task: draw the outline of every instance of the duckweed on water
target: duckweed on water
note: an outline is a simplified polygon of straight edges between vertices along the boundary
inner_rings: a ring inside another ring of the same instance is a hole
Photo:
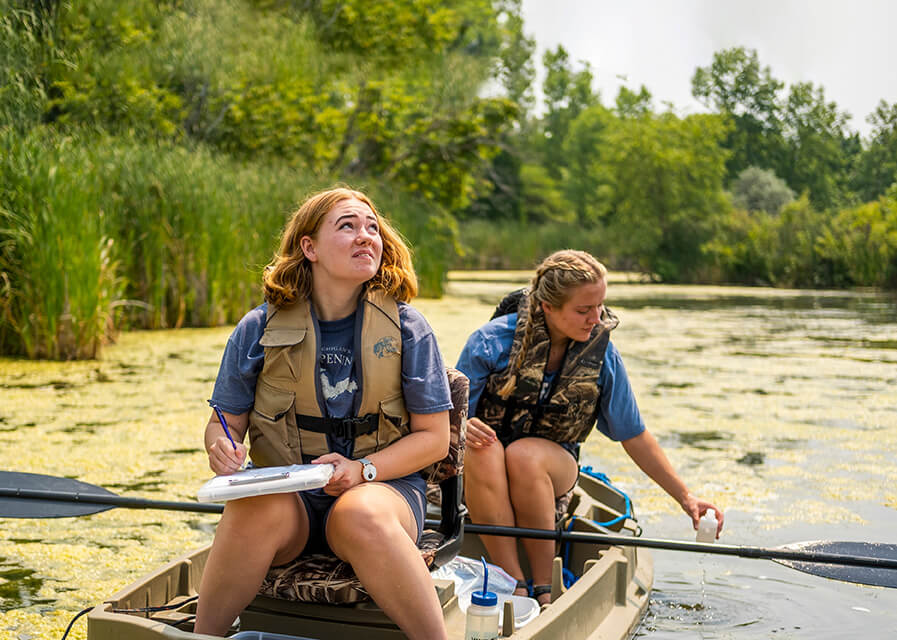
[[[864,341],[854,338],[864,318],[848,307],[862,307],[863,296],[813,292],[814,304],[805,304],[806,291],[612,284],[607,302],[623,320],[613,339],[623,357],[645,421],[694,492],[735,511],[724,536],[738,536],[738,524],[775,530],[799,522],[807,526],[863,523],[865,504],[897,510],[891,471],[897,450],[897,413],[892,409],[894,352],[886,341],[897,332],[897,319],[877,318]],[[0,361],[0,450],[6,452],[4,467],[19,471],[71,477],[131,495],[163,500],[191,500],[210,474],[202,445],[202,428],[210,413],[206,402],[230,328],[127,333],[95,362]],[[164,511],[114,509],[86,517],[57,520],[4,520],[0,554],[0,639],[59,638],[74,613],[98,602],[177,555],[210,542],[218,516]],[[453,365],[468,334],[487,319],[499,297],[526,279],[501,277],[491,281],[452,282],[450,298],[414,302],[434,327],[447,363]],[[604,471],[633,498],[642,526],[653,536],[652,524],[669,516],[682,517],[676,504],[633,465],[620,447],[595,435],[583,447],[583,462]],[[84,640],[87,624],[78,623],[69,638]],[[669,614],[685,615],[685,609],[671,604]],[[708,605],[719,615],[722,605],[709,599]],[[845,337],[842,341],[820,340],[820,336]]]

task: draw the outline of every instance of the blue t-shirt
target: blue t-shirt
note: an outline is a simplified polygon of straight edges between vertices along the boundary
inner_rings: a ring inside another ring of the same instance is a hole
[[[456,367],[470,379],[469,404],[469,416],[475,416],[478,402],[490,374],[502,371],[508,367],[510,353],[517,321],[517,314],[513,313],[494,319],[474,332],[469,338],[459,357]],[[609,438],[616,441],[626,440],[642,433],[645,428],[621,358],[613,343],[609,341],[605,356],[604,365],[596,382],[602,389],[596,427]],[[556,373],[552,373],[543,386],[543,391],[549,388]]]
[[[420,313],[408,304],[398,302],[402,341],[402,386],[406,407],[410,413],[427,414],[452,409],[450,391],[443,361],[431,327]],[[253,407],[256,382],[264,361],[264,348],[259,344],[267,319],[267,302],[244,315],[228,339],[210,402],[225,411],[239,415],[247,412]],[[346,417],[351,415],[358,385],[355,378],[354,351],[355,312],[346,318],[330,322],[318,321],[321,337],[318,372],[327,413],[330,417]],[[352,440],[327,436],[330,450],[352,458]]]

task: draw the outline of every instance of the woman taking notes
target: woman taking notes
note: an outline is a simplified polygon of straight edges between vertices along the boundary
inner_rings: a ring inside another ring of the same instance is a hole
[[[323,490],[258,496],[227,502],[200,586],[195,632],[223,635],[238,614],[252,601],[270,566],[289,562],[302,554],[330,551],[350,564],[372,598],[410,638],[446,638],[442,614],[429,572],[416,546],[424,523],[425,480],[416,472],[447,455],[449,444],[450,393],[443,363],[432,331],[423,316],[406,304],[418,291],[408,249],[364,194],[340,187],[311,196],[293,215],[283,233],[279,252],[264,273],[265,304],[249,312],[236,327],[225,349],[211,403],[221,409],[235,442],[230,441],[214,411],[204,432],[210,467],[217,475],[238,471],[248,452],[243,439],[249,433],[249,454],[256,467],[304,463],[331,463],[335,472]]]
[[[508,314],[496,317],[469,337],[456,367],[470,378],[470,402],[465,465],[465,495],[473,523],[544,529],[555,528],[555,499],[567,493],[577,482],[579,447],[595,425],[606,437],[619,442],[640,468],[678,502],[697,528],[700,517],[711,507],[719,514],[718,532],[722,527],[722,512],[716,506],[692,495],[642,421],[621,357],[608,338],[618,319],[603,306],[607,291],[606,268],[587,252],[568,250],[553,253],[539,265],[535,277]],[[533,595],[543,604],[549,601],[554,541],[525,539],[523,543],[532,571]],[[483,540],[492,560],[518,579],[518,595],[527,592],[514,538],[484,536]]]

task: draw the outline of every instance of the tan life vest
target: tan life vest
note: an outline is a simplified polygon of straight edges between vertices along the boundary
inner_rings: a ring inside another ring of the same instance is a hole
[[[265,348],[264,364],[257,381],[254,404],[249,416],[250,457],[256,466],[274,466],[303,463],[303,455],[316,457],[328,453],[327,433],[355,439],[354,458],[363,457],[383,448],[409,432],[409,415],[405,406],[401,383],[402,341],[397,303],[393,298],[377,291],[362,294],[356,314],[355,337],[355,374],[359,390],[356,395],[353,415],[343,419],[326,418],[318,364],[320,356],[320,330],[307,299],[286,308],[278,309],[269,304],[266,327],[259,343]]]
[[[550,348],[550,339],[544,321],[536,324],[532,341],[518,374],[516,388],[506,400],[497,394],[511,375],[510,366],[500,372],[490,375],[477,406],[476,415],[494,429],[504,441],[513,440],[522,437],[543,437],[559,443],[577,443],[585,440],[596,422],[601,390],[598,384],[610,333],[619,324],[616,316],[605,307],[600,321],[593,329],[589,339],[584,342],[571,341],[549,397],[541,404],[539,398]],[[529,295],[523,294],[517,308],[518,317],[509,361],[513,362],[521,347],[526,322],[530,314]]]

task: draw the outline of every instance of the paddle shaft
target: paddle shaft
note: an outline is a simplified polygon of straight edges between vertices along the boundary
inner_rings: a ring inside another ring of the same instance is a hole
[[[475,534],[611,545],[641,547],[677,551],[695,552],[751,558],[832,564],[883,569],[897,569],[897,559],[781,549],[656,539],[600,533],[534,529],[465,523],[464,532]],[[85,504],[107,505],[111,507],[142,509],[156,509],[208,513],[221,513],[224,505],[212,503],[161,501],[113,495],[0,487],[0,497]],[[427,520],[424,525],[438,529],[439,521]]]
[[[599,533],[534,529],[464,523],[464,529],[466,533],[575,542],[651,548],[676,551],[696,552],[752,558],[808,562],[886,569],[897,569],[897,559],[856,556],[830,553],[731,545],[712,543],[701,543],[636,537]],[[438,526],[438,521],[426,520],[426,527]]]
[[[223,509],[223,504],[164,501],[99,494],[11,488],[0,487],[0,497],[50,501],[79,503],[89,505],[94,504],[107,505],[114,507],[140,509],[155,509],[209,513],[221,513]]]

